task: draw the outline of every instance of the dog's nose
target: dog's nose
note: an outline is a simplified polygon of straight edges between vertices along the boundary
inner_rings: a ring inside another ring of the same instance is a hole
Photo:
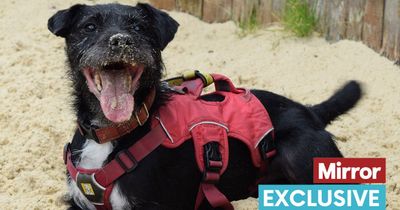
[[[130,35],[125,34],[121,34],[119,33],[110,37],[109,42],[110,46],[113,47],[117,47],[122,48],[133,44],[133,41]]]

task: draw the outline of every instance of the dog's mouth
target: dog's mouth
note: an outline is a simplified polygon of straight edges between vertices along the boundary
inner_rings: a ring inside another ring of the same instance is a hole
[[[113,63],[109,63],[98,68],[87,67],[83,69],[83,73],[86,78],[89,90],[98,98],[103,112],[106,118],[112,122],[119,123],[126,121],[130,119],[135,106],[134,95],[135,91],[139,88],[139,80],[143,72],[144,66],[136,63],[115,62]]]

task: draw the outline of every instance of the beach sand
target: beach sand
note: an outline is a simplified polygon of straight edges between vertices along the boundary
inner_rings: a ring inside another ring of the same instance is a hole
[[[340,148],[346,157],[387,157],[387,209],[400,209],[399,167],[400,163],[399,146],[400,126],[400,68],[359,42],[349,41],[342,41],[332,44],[317,36],[303,39],[296,38],[279,27],[263,29],[243,37],[233,22],[218,24],[207,24],[187,14],[172,12],[170,13],[181,25],[175,39],[163,53],[166,69],[166,76],[173,76],[187,69],[195,69],[226,74],[239,86],[267,89],[305,104],[316,104],[327,98],[338,88],[349,80],[357,80],[363,83],[364,97],[356,107],[347,114],[341,116],[333,123],[327,129],[335,135]],[[70,84],[66,76],[64,41],[60,38],[53,36],[47,29],[47,19],[58,10],[79,2],[92,4],[106,1],[39,1],[5,0],[0,2],[0,172],[0,208],[5,210],[28,209],[65,209],[65,205],[60,198],[66,192],[65,169],[62,159],[62,149],[64,144],[71,139],[75,124],[71,107]],[[234,202],[236,209],[257,209],[257,199]],[[133,5],[133,1],[119,1]]]

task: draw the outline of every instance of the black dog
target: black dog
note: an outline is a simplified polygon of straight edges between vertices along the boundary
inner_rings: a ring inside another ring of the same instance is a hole
[[[163,69],[161,52],[173,38],[179,24],[165,13],[145,4],[139,4],[135,7],[112,4],[94,6],[76,5],[66,10],[59,11],[49,19],[48,28],[54,34],[65,38],[70,77],[73,82],[75,107],[77,118],[82,119],[96,127],[103,127],[129,120],[153,87],[157,91],[150,115],[167,101],[172,92],[160,82]],[[353,107],[362,95],[359,84],[350,81],[345,87],[335,93],[330,99],[316,106],[307,107],[281,96],[263,90],[252,90],[253,94],[260,100],[268,111],[275,129],[277,155],[268,162],[268,170],[262,183],[312,183],[312,157],[342,157],[330,134],[323,129],[333,120]],[[121,177],[115,186],[110,198],[113,209],[193,209],[198,188],[202,175],[196,166],[192,142],[188,141],[177,149],[158,148],[145,158],[136,170]],[[86,168],[98,168],[114,158],[118,152],[128,147],[149,132],[150,126],[148,122],[122,138],[112,143],[98,144],[92,140],[87,140],[76,132],[71,145],[73,163]],[[230,162],[217,187],[231,200],[243,199],[249,196],[249,188],[259,176],[258,171],[252,164],[247,147],[238,141],[230,141]],[[72,209],[94,209],[93,205],[89,203],[70,178],[69,183]],[[205,209],[212,208],[205,201],[200,208]]]

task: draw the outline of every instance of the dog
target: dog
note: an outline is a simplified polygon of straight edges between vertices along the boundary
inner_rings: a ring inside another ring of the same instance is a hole
[[[150,116],[167,103],[174,92],[161,81],[162,73],[164,69],[161,52],[175,36],[179,24],[166,13],[143,3],[138,3],[135,7],[117,4],[96,5],[92,6],[78,4],[64,10],[60,10],[48,20],[48,29],[55,35],[65,38],[68,69],[68,73],[73,85],[74,107],[77,119],[83,119],[91,125],[99,128],[119,124],[134,118],[135,111],[139,109],[152,89],[156,90],[154,101],[149,111]],[[360,84],[355,81],[350,81],[327,100],[315,106],[305,106],[279,95],[263,90],[251,90],[268,112],[275,130],[275,138],[276,156],[266,162],[268,170],[260,184],[312,184],[312,163],[314,157],[343,157],[330,133],[325,130],[326,126],[340,115],[353,108],[362,95]],[[176,149],[158,147],[143,160],[138,168],[122,176],[114,185],[109,202],[113,209],[193,209],[202,174],[197,168],[194,155],[193,142],[188,141]],[[115,141],[100,144],[91,139],[85,139],[77,130],[70,145],[72,162],[77,166],[90,169],[99,168],[114,158],[121,151],[129,147],[150,131],[151,125],[147,122]],[[252,164],[248,149],[240,141],[229,141],[229,166],[216,186],[230,201],[248,198],[249,188],[257,179],[259,170]],[[70,209],[95,209],[94,205],[86,199],[67,172]],[[199,209],[214,209],[211,205],[204,201]]]

